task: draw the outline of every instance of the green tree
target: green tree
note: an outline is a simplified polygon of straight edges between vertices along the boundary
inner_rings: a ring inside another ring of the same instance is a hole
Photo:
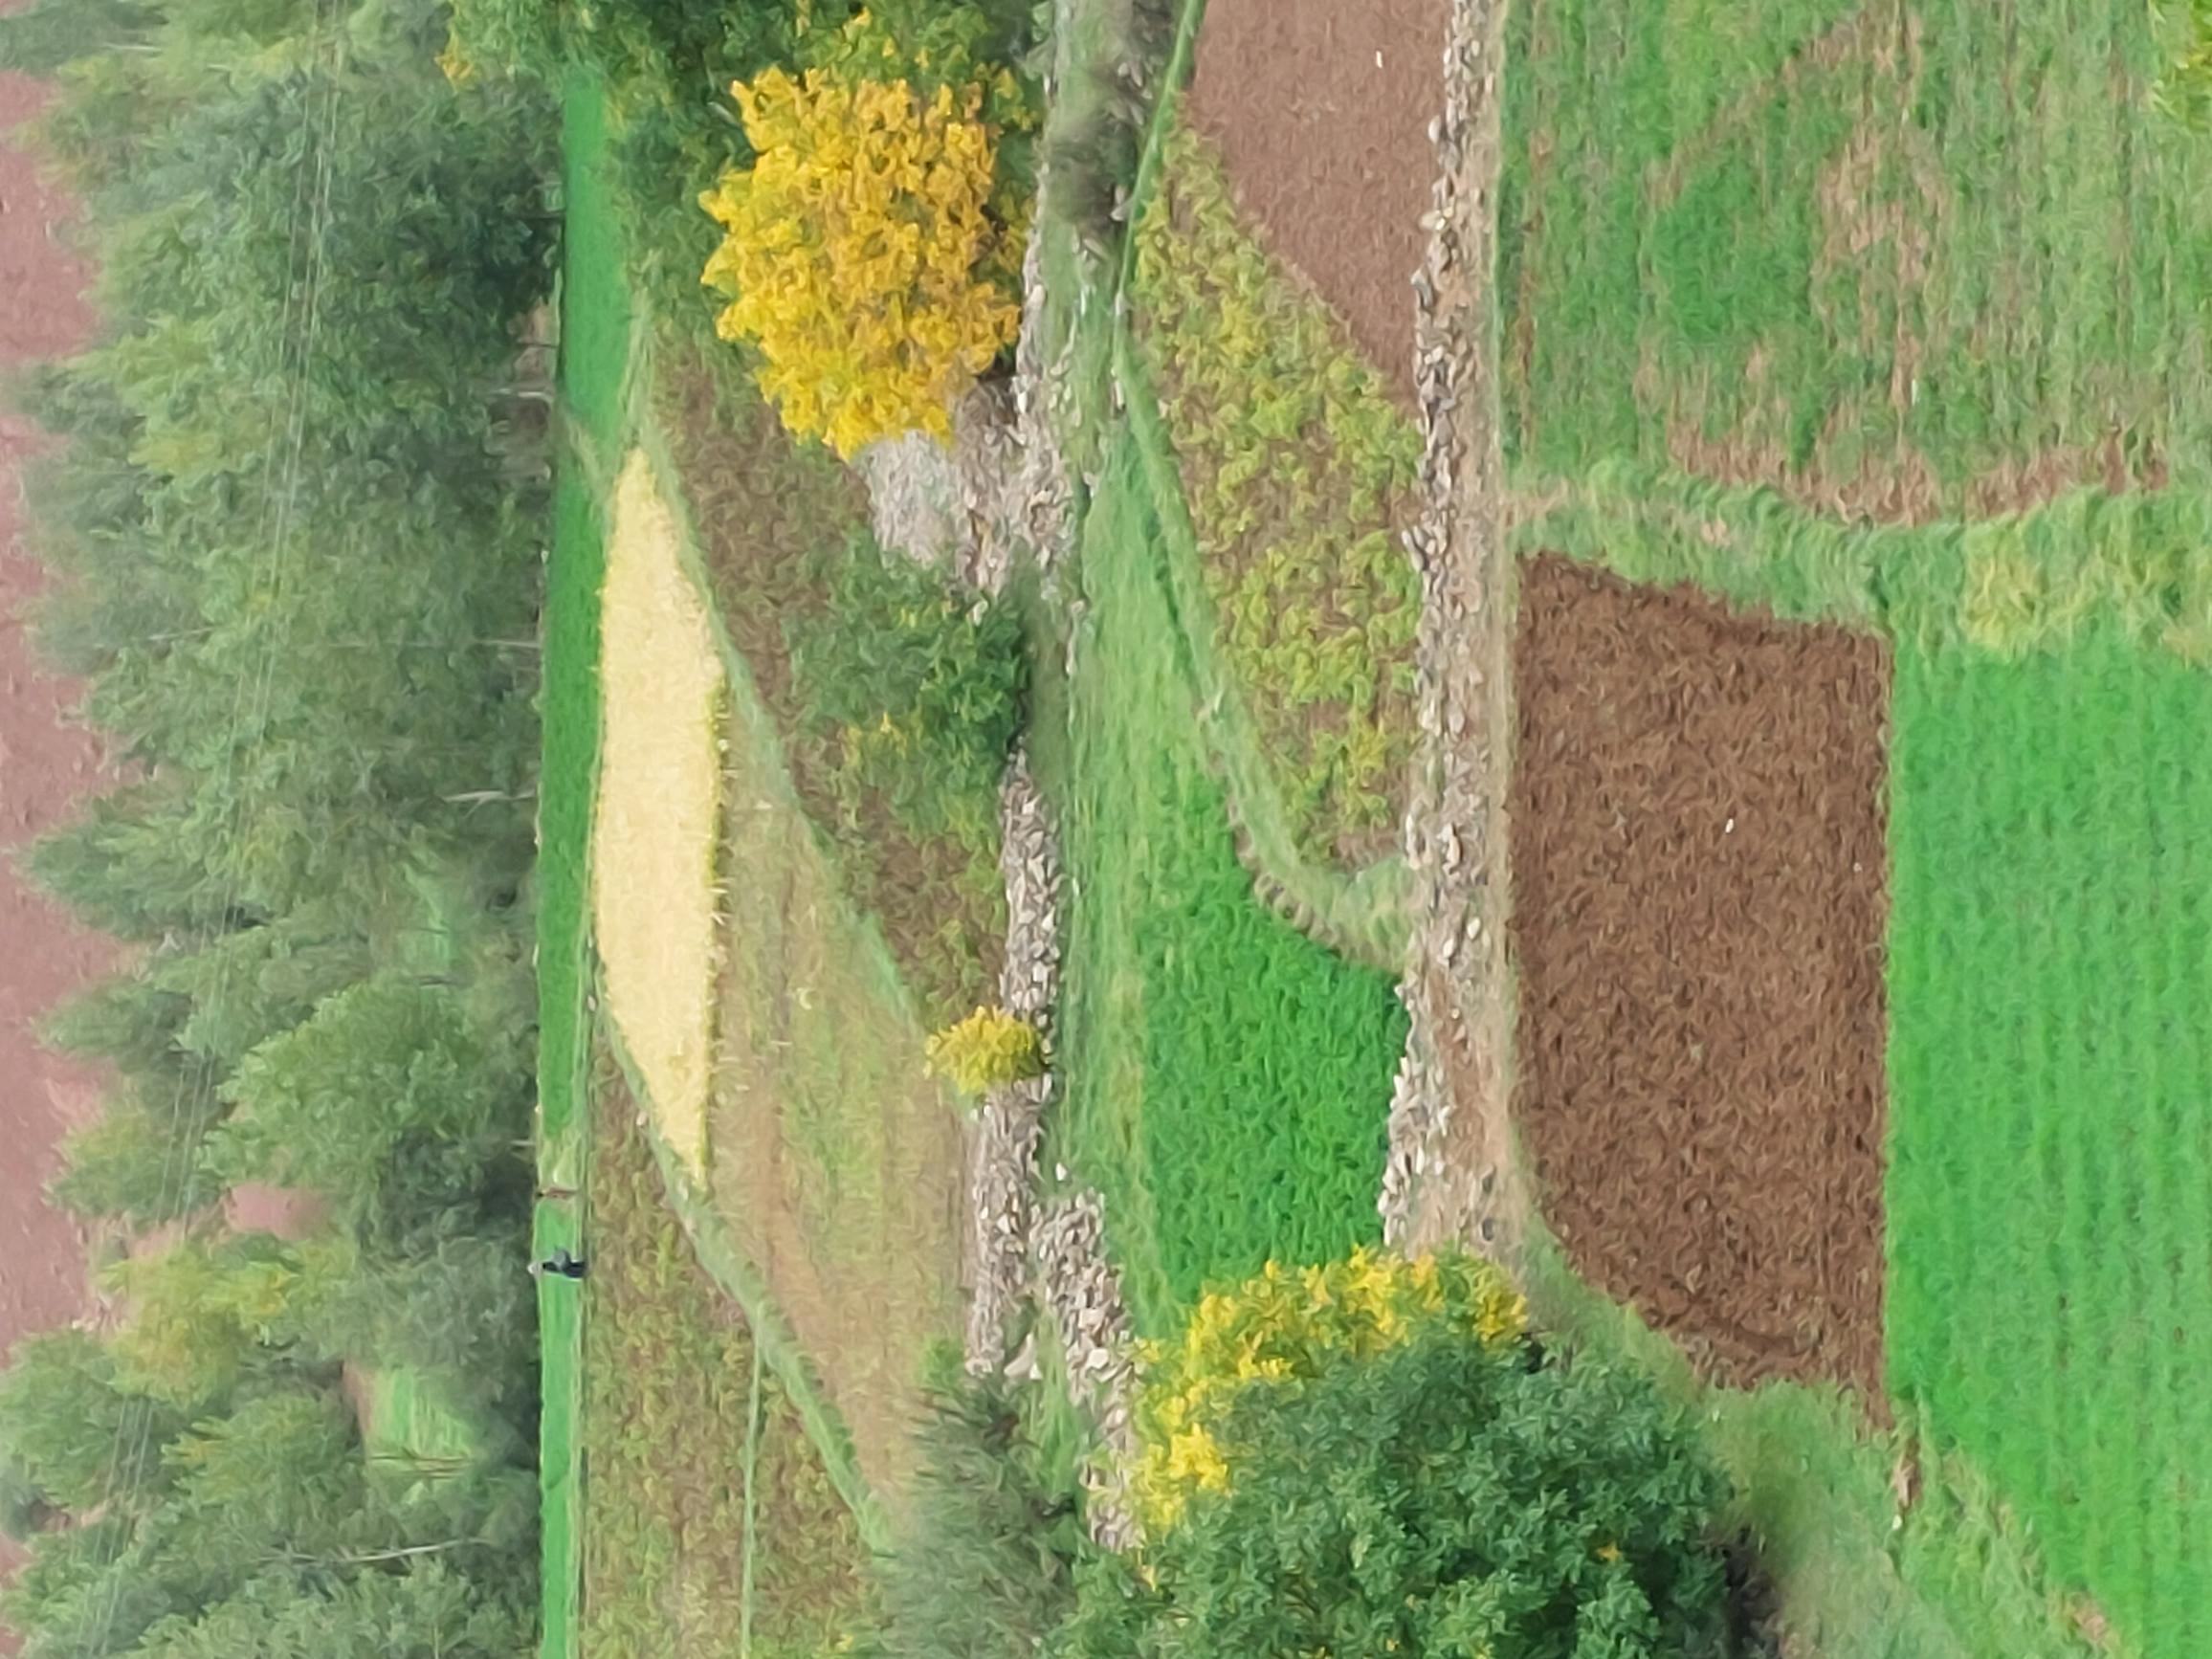
[[[1072,1459],[1055,1453],[1024,1410],[1024,1398],[999,1379],[974,1379],[955,1369],[933,1385],[918,1433],[922,1463],[893,1550],[877,1566],[883,1626],[871,1645],[879,1658],[1032,1654],[1075,1609],[1075,1565],[1090,1550],[1081,1518],[1081,1499]]]
[[[160,1449],[184,1426],[183,1414],[126,1386],[115,1359],[99,1339],[80,1330],[67,1329],[30,1337],[16,1346],[6,1372],[0,1372],[0,1449],[54,1503],[76,1512],[133,1508],[166,1486]]]
[[[512,1596],[490,1594],[434,1559],[409,1564],[397,1572],[363,1573],[334,1586],[320,1576],[286,1571],[264,1575],[193,1620],[170,1620],[150,1629],[137,1652],[146,1659],[514,1659],[531,1645],[530,1612]]]
[[[53,1198],[77,1217],[119,1221],[142,1230],[199,1214],[218,1200],[221,1189],[199,1164],[199,1139],[210,1120],[198,1095],[181,1086],[155,1105],[138,1092],[112,1093],[101,1117],[67,1135],[61,1148],[63,1169],[49,1186]]]
[[[208,1138],[209,1165],[227,1183],[254,1180],[322,1192],[342,1219],[365,1235],[401,1228],[409,1217],[464,1203],[482,1188],[493,1166],[520,1161],[516,1141],[526,1126],[527,1082],[515,1043],[488,1041],[469,1028],[453,987],[388,975],[351,987],[322,1004],[308,1021],[262,1045],[245,1059],[225,1088],[234,1110]]]
[[[1228,1491],[1194,1496],[1181,1521],[1146,1543],[1139,1565],[1120,1557],[1099,1560],[1085,1573],[1079,1612],[1056,1648],[1067,1659],[1235,1654],[1489,1655],[1493,1659],[1668,1659],[1726,1652],[1723,1574],[1711,1534],[1723,1485],[1648,1383],[1591,1361],[1541,1358],[1525,1342],[1497,1347],[1440,1330],[1370,1359],[1339,1360],[1305,1382],[1245,1384],[1220,1433],[1231,1472]]]

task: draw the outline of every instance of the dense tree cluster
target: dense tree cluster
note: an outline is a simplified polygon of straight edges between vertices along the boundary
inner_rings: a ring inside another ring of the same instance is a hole
[[[450,25],[443,0],[47,0],[0,23],[0,62],[55,77],[61,92],[40,133],[52,161],[82,201],[104,327],[91,348],[29,376],[19,400],[60,442],[32,482],[33,542],[55,578],[37,623],[45,650],[89,686],[86,707],[128,780],[33,852],[33,874],[83,919],[127,941],[127,969],[56,1016],[54,1040],[111,1068],[109,1111],[70,1143],[58,1195],[133,1248],[111,1273],[117,1328],[33,1338],[0,1377],[0,1515],[33,1550],[3,1608],[35,1655],[514,1654],[527,1644],[535,1610],[535,1334],[523,1261],[534,1015],[528,908],[547,390],[531,320],[549,293],[554,249],[550,113],[520,81],[456,81],[437,66]],[[419,1375],[467,1449],[417,1459],[404,1425],[371,1423],[363,1378]],[[326,1200],[325,1223],[299,1242],[229,1231],[223,1197],[248,1181],[305,1189]]]

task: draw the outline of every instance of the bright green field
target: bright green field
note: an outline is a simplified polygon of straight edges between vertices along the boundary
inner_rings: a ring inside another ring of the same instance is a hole
[[[1732,431],[1836,475],[1908,444],[1952,500],[1991,470],[2126,435],[2130,465],[2159,454],[2178,482],[2203,485],[2212,450],[2212,387],[2201,297],[2212,283],[2212,143],[2179,132],[2147,103],[2160,59],[2144,0],[1937,0],[1904,6],[1892,0],[1558,0],[1512,9],[1506,83],[1507,174],[1501,203],[1509,444],[1533,472],[1574,475],[1607,455],[1664,460],[1668,418],[1687,418],[1709,437]]]
[[[587,853],[598,741],[598,593],[603,556],[599,517],[576,453],[562,457],[545,598],[538,892],[539,1060],[539,1161],[542,1181],[580,1191],[586,1161],[584,1113]],[[596,87],[578,77],[565,98],[564,139],[566,212],[562,310],[561,383],[564,398],[592,442],[608,445],[618,432],[629,314],[611,212],[599,174],[606,148],[605,111]],[[548,1280],[540,1297],[543,1404],[540,1453],[543,1498],[543,1616],[541,1648],[546,1659],[569,1659],[577,1651],[582,1508],[580,1300],[565,1282]],[[535,1247],[580,1246],[580,1217],[564,1203],[539,1205]]]
[[[1958,655],[1900,657],[1894,704],[1890,1341],[1894,1392],[1925,1402],[1937,1432],[1957,1440],[2032,1522],[2056,1579],[2085,1586],[2144,1659],[2194,1659],[2212,1642],[2212,1042],[2205,1015],[2212,959],[2212,676],[2164,657],[2086,643],[2072,658],[2014,666]]]
[[[1135,444],[1125,437],[1112,451],[1085,527],[1081,574],[1089,613],[1076,644],[1072,758],[1062,829],[1073,884],[1063,1030],[1067,1107],[1050,1150],[1104,1191],[1115,1242],[1141,1326],[1156,1330],[1211,1280],[1245,1276],[1272,1257],[1303,1262],[1335,1255],[1380,1235],[1376,1202],[1390,1086],[1405,1031],[1389,979],[1334,956],[1261,907],[1234,853],[1220,786],[1211,774],[1164,575],[1161,548]]]

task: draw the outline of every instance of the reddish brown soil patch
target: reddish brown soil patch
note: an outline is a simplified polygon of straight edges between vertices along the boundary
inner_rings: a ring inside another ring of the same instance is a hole
[[[76,1224],[45,1203],[43,1187],[55,1170],[55,1145],[61,1134],[98,1107],[93,1076],[39,1049],[33,1027],[57,1001],[104,970],[110,949],[24,886],[14,873],[13,856],[24,844],[64,821],[101,775],[99,746],[66,717],[76,691],[38,674],[20,612],[38,588],[38,568],[21,547],[19,469],[34,446],[34,433],[13,417],[0,416],[0,1354],[27,1334],[70,1320],[86,1305],[85,1242]],[[67,210],[40,188],[31,158],[12,142],[0,142],[0,369],[68,351],[87,335],[92,319],[80,299],[85,275],[55,238]],[[41,89],[16,76],[0,76],[0,134],[37,113]],[[19,1558],[0,1539],[0,1572]],[[15,1650],[12,1635],[0,1629],[0,1654]]]
[[[1676,1337],[1724,1380],[1834,1378],[1880,1404],[1882,1258],[1886,650],[1870,638],[1733,614],[1692,592],[1645,590],[1550,558],[1526,568],[1515,647],[1518,725],[1511,832],[1521,1002],[1516,1113],[1555,1228],[1582,1273]]]
[[[1346,321],[1356,341],[1409,405],[1413,400],[1411,276],[1422,260],[1427,234],[1420,226],[1439,166],[1427,124],[1440,113],[1448,0],[1210,0],[1202,28],[1189,108],[1193,123],[1218,145],[1243,205],[1260,224],[1272,251],[1303,273]]]

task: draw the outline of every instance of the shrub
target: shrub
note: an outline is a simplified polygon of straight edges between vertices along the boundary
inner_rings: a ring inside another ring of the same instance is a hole
[[[978,1007],[972,1014],[929,1037],[925,1051],[930,1071],[948,1079],[964,1095],[978,1096],[995,1087],[1040,1075],[1046,1068],[1043,1038],[1034,1025],[999,1007]]]
[[[1456,1254],[1415,1258],[1360,1249],[1341,1261],[1294,1272],[1272,1263],[1242,1286],[1205,1294],[1174,1343],[1148,1345],[1138,1421],[1146,1445],[1134,1482],[1140,1516],[1155,1531],[1173,1526],[1197,1493],[1228,1491],[1231,1473],[1218,1432],[1240,1389],[1252,1382],[1274,1384],[1312,1378],[1341,1360],[1369,1359],[1434,1329],[1469,1336],[1487,1346],[1512,1345],[1526,1332],[1525,1301],[1496,1268],[1477,1258]]]
[[[1055,1453],[1024,1410],[1021,1396],[1000,1378],[976,1379],[952,1372],[932,1385],[918,1431],[921,1458],[908,1511],[877,1575],[884,1627],[868,1646],[878,1656],[1025,1655],[1036,1653],[1074,1610],[1077,1563],[1090,1553],[1073,1461]]]
[[[856,808],[862,789],[881,789],[903,824],[918,834],[988,835],[1008,750],[1018,727],[1027,670],[1019,620],[1009,608],[955,594],[939,574],[858,540],[827,557],[827,603],[819,611],[800,613],[786,627],[795,687],[806,721],[838,750],[838,786],[848,812]]]
[[[1723,1489],[1649,1384],[1585,1360],[1544,1360],[1526,1341],[1484,1341],[1434,1321],[1402,1343],[1362,1358],[1337,1356],[1297,1386],[1246,1384],[1232,1396],[1219,1430],[1236,1473],[1226,1491],[1199,1494],[1179,1523],[1151,1538],[1136,1560],[1103,1559],[1084,1572],[1078,1611],[1056,1649],[1065,1659],[1230,1654],[1486,1655],[1491,1659],[1645,1659],[1725,1651],[1723,1570],[1708,1535]]]
[[[949,436],[951,404],[1014,341],[1019,321],[1018,277],[1027,212],[1024,194],[998,166],[1002,139],[1035,123],[1009,71],[1003,68],[962,81],[921,78],[938,64],[924,48],[907,65],[900,45],[863,12],[797,77],[777,67],[732,86],[756,160],[699,199],[726,234],[701,279],[734,298],[716,322],[722,339],[750,342],[762,356],[757,380],[793,432],[821,438],[845,458],[871,442],[915,430]]]

